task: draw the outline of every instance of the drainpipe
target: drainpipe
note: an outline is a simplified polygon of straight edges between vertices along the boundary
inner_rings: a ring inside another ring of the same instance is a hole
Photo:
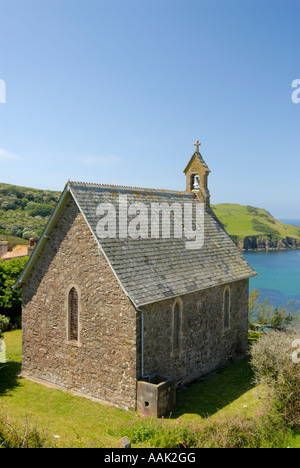
[[[144,375],[144,311],[138,307],[135,309],[141,313],[141,377],[145,376]]]

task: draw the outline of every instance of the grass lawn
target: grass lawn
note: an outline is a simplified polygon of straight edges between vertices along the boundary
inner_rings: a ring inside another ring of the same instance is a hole
[[[17,378],[21,368],[21,331],[17,330],[4,333],[8,361],[4,364],[0,364],[0,404],[1,410],[6,412],[13,424],[24,425],[27,419],[32,425],[37,425],[38,429],[46,432],[51,440],[59,447],[116,447],[116,443],[119,438],[118,430],[138,416],[134,411],[128,411],[105,405],[56,389],[52,389],[25,379]],[[200,423],[205,417],[221,419],[237,415],[254,416],[260,409],[261,402],[257,396],[259,389],[253,386],[252,379],[252,373],[247,359],[243,359],[226,368],[207,379],[184,390],[178,392],[176,411],[171,415],[169,423],[175,423],[178,418],[187,423]],[[300,434],[288,442],[290,447],[300,447]]]

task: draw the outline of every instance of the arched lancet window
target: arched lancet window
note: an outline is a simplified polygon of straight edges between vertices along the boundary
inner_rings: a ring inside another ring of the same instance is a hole
[[[78,333],[79,329],[79,324],[78,309],[79,306],[78,301],[78,295],[77,291],[75,287],[72,287],[70,291],[69,290],[68,303],[68,337],[69,341],[78,341],[79,337]]]
[[[230,327],[230,318],[231,296],[230,288],[228,287],[226,287],[224,292],[223,301],[223,324],[224,330],[229,329]]]

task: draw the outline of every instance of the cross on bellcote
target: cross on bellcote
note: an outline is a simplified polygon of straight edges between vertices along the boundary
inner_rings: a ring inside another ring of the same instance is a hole
[[[194,145],[196,148],[196,152],[199,152],[199,147],[201,144],[198,139]]]

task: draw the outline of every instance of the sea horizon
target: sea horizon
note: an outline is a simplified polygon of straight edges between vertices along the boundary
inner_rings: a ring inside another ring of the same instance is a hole
[[[278,220],[279,221],[285,224],[294,225],[300,227],[300,219],[294,218],[277,218]]]

